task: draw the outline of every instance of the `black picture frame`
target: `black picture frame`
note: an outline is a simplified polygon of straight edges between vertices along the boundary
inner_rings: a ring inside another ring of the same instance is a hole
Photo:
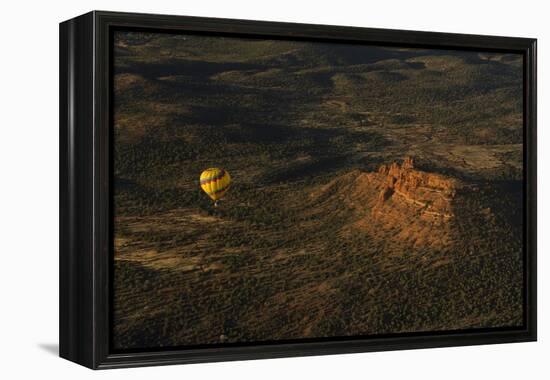
[[[407,31],[191,17],[93,11],[60,24],[60,283],[60,356],[93,369],[314,355],[468,345],[535,341],[537,324],[536,277],[536,39]],[[522,54],[524,62],[524,283],[524,325],[520,328],[484,329],[443,333],[416,333],[353,339],[323,339],[289,342],[120,353],[110,351],[110,335],[111,221],[111,133],[112,65],[111,35],[117,27],[159,31],[184,31],[205,33],[213,35],[265,37],[283,39],[360,43],[393,46],[512,52]]]

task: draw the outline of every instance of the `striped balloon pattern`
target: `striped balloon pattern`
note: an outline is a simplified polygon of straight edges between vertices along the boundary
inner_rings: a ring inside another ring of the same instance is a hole
[[[210,198],[216,202],[223,197],[229,188],[231,180],[229,173],[223,169],[219,168],[210,168],[203,171],[200,177],[200,185],[202,189]]]

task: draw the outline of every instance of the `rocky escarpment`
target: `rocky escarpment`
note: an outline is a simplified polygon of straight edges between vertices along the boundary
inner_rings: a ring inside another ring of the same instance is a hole
[[[382,166],[375,172],[355,170],[333,180],[312,195],[322,203],[338,202],[342,213],[348,213],[350,221],[342,233],[355,233],[363,231],[374,237],[386,239],[397,239],[415,246],[429,246],[439,248],[451,245],[456,238],[454,226],[457,208],[463,205],[462,199],[475,189],[459,180],[442,174],[423,171],[415,168],[413,158],[407,158],[401,163],[395,162]]]
[[[377,178],[371,178],[382,183],[382,189],[379,194],[378,201],[378,206],[381,207],[390,199],[397,202],[402,201],[412,205],[422,217],[441,222],[447,219],[454,217],[454,208],[457,194],[465,189],[464,185],[461,181],[440,174],[421,171],[414,168],[414,162],[412,158],[406,158],[401,165],[395,162],[388,166],[383,164],[379,169]]]

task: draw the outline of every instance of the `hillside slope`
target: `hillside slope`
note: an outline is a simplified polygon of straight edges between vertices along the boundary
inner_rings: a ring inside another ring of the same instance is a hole
[[[403,332],[465,329],[473,327],[510,326],[521,323],[521,244],[514,239],[517,230],[504,216],[493,213],[482,185],[469,184],[448,176],[415,169],[410,158],[402,164],[394,162],[371,172],[357,169],[344,173],[321,186],[310,188],[292,201],[271,199],[272,208],[280,210],[278,218],[293,223],[268,225],[255,224],[228,211],[235,206],[229,200],[218,210],[207,212],[190,209],[173,210],[155,217],[124,217],[125,238],[117,240],[116,334],[123,347],[231,342],[355,334],[364,335]]]

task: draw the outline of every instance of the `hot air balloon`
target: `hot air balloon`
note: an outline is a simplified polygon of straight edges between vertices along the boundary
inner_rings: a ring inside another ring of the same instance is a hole
[[[214,206],[218,206],[217,205],[218,200],[222,198],[229,188],[231,178],[228,172],[223,169],[219,168],[210,168],[203,171],[200,176],[200,185],[202,189],[214,202]]]

